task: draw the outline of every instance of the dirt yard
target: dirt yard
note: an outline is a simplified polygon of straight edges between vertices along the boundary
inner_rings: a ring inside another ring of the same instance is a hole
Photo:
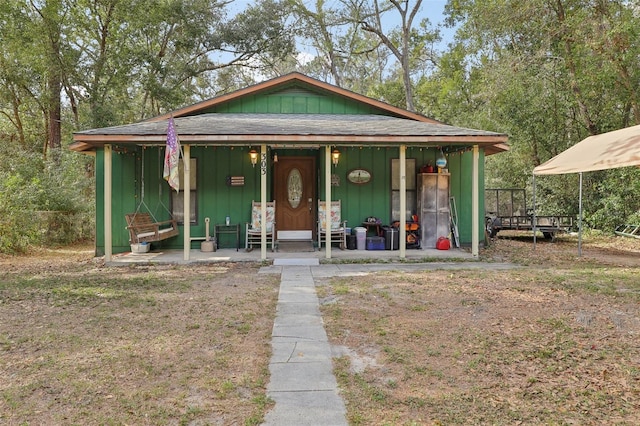
[[[638,242],[600,238],[597,244],[586,244],[582,257],[577,257],[577,241],[540,242],[533,251],[531,237],[500,238],[482,254],[489,261],[514,261],[526,266],[508,271],[493,271],[490,266],[484,271],[447,270],[412,273],[387,272],[369,276],[326,280],[318,289],[323,304],[322,311],[331,342],[341,355],[333,364],[347,404],[350,425],[446,425],[489,424],[511,425],[574,424],[587,425],[640,424],[640,254]]]
[[[578,257],[575,237],[553,243],[541,241],[533,251],[530,237],[501,237],[481,255],[490,265],[483,271],[457,270],[410,273],[386,272],[360,277],[327,279],[317,284],[327,331],[336,350],[335,370],[348,408],[350,425],[513,424],[640,424],[640,240],[599,237],[585,241],[582,257]],[[186,266],[145,266],[106,268],[92,257],[89,246],[40,251],[22,257],[0,257],[0,424],[73,424],[94,425],[117,424],[260,425],[271,403],[266,396],[271,330],[275,313],[279,276],[257,274],[259,265],[229,264]],[[504,271],[491,270],[490,262],[516,262],[521,267]]]
[[[91,248],[43,251],[24,257],[0,257],[0,370],[0,424],[7,425],[177,425],[207,425],[260,424],[270,404],[265,394],[271,348],[270,341],[280,277],[257,275],[258,265],[223,264],[189,267],[166,266],[106,268],[91,258]]]

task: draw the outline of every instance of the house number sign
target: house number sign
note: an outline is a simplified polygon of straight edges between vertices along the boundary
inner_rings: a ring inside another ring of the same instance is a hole
[[[261,160],[260,164],[261,170],[261,175],[266,175],[267,173],[267,157],[266,153],[262,153],[261,156]]]

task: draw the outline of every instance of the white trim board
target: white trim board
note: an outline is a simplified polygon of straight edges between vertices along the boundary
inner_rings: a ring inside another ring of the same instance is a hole
[[[277,239],[280,240],[312,240],[312,230],[283,230],[281,231],[277,231]]]

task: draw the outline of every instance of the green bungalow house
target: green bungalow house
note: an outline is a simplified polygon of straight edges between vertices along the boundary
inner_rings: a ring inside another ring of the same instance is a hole
[[[209,227],[215,224],[237,224],[238,238],[244,250],[246,224],[251,218],[253,201],[260,202],[260,218],[267,219],[266,202],[275,201],[276,240],[287,238],[308,238],[318,243],[318,204],[340,200],[341,217],[350,228],[360,226],[370,218],[377,218],[381,224],[395,223],[399,231],[399,258],[405,258],[409,232],[417,219],[421,249],[433,247],[437,237],[451,235],[450,215],[456,214],[458,242],[478,255],[479,242],[484,236],[484,156],[507,150],[507,136],[499,133],[454,127],[297,73],[292,73],[133,124],[75,132],[71,150],[95,154],[96,186],[96,254],[110,261],[113,254],[131,251],[131,244],[125,214],[150,211],[154,221],[177,219],[177,235],[152,243],[155,248],[184,250],[184,260],[189,260],[189,250],[198,248]],[[180,191],[172,190],[162,176],[168,125],[171,116],[182,148]],[[268,259],[267,230],[263,227],[258,234],[262,259]],[[332,244],[321,244],[327,258],[331,257]],[[184,218],[190,219],[185,227]]]

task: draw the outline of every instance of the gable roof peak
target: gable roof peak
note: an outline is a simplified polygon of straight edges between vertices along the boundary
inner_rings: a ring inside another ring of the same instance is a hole
[[[396,107],[387,103],[314,78],[295,71],[262,82],[185,107],[151,118],[145,121],[156,121],[167,120],[170,116],[179,117],[197,114],[200,111],[206,110],[221,104],[247,96],[255,95],[267,91],[274,91],[281,87],[285,87],[297,82],[324,92],[355,101],[383,111],[392,116],[437,124],[444,124],[439,121],[427,117],[423,115]]]

